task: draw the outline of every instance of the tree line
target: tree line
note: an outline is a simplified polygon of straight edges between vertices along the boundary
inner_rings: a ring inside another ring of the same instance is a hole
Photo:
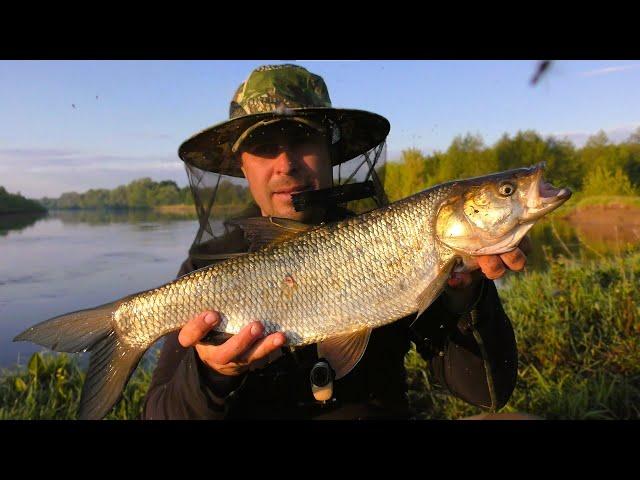
[[[180,188],[174,181],[168,180],[156,182],[149,178],[141,178],[111,190],[105,189],[92,189],[84,193],[70,192],[64,193],[58,198],[44,198],[39,201],[48,209],[144,209],[168,205],[193,205],[194,202],[190,187]],[[217,197],[218,201],[226,205],[240,205],[246,202],[248,191],[241,186],[222,180],[218,186]]]
[[[614,144],[603,131],[591,136],[582,148],[578,148],[570,141],[549,136],[545,137],[533,130],[521,131],[512,136],[505,134],[491,146],[486,145],[480,135],[469,134],[456,136],[447,149],[427,154],[416,148],[404,150],[399,160],[386,162],[378,172],[382,179],[389,199],[393,201],[442,182],[531,165],[544,160],[547,165],[546,178],[558,186],[567,186],[585,196],[600,195],[640,195],[640,127],[625,142]],[[43,197],[41,204],[50,209],[115,209],[148,208],[166,205],[193,205],[193,197],[189,187],[180,188],[173,180],[156,182],[147,177],[113,189],[92,189],[84,193],[68,192],[56,199]],[[245,187],[223,180],[218,187],[216,205],[233,207],[246,204],[251,194]]]
[[[41,204],[36,201],[28,199],[21,195],[20,193],[14,194],[9,193],[4,187],[0,186],[0,214],[21,213],[34,213],[45,212],[46,210]]]
[[[640,127],[625,142],[613,144],[603,131],[591,136],[582,148],[577,148],[572,142],[549,136],[545,138],[533,130],[521,131],[512,136],[505,134],[492,146],[487,146],[481,136],[469,134],[457,136],[445,151],[436,151],[428,155],[415,148],[404,150],[399,161],[386,163],[380,174],[384,176],[385,189],[391,201],[396,200],[436,184],[460,178],[470,177],[519,167],[530,166],[544,160],[547,166],[545,178],[557,186],[567,186],[585,196],[598,195],[640,195]]]

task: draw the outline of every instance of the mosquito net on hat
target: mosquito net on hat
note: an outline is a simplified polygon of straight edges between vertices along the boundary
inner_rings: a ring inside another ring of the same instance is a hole
[[[246,179],[223,173],[237,171],[233,162],[239,161],[233,157],[224,160],[217,173],[201,169],[189,163],[184,163],[187,173],[199,223],[199,227],[189,251],[189,259],[195,268],[200,268],[215,262],[247,251],[249,246],[242,231],[236,226],[230,225],[228,220],[260,216],[260,210],[253,200]],[[334,158],[333,175],[333,190],[340,191],[341,186],[348,184],[361,184],[357,187],[366,186],[367,197],[354,200],[349,199],[332,206],[358,214],[388,204],[383,187],[384,166],[386,161],[386,141],[382,142],[366,152],[353,158],[347,159],[342,158],[341,141],[339,128],[333,124],[330,131],[331,154]]]

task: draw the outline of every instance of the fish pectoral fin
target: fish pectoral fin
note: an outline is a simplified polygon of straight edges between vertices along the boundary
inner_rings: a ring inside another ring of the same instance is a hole
[[[253,250],[275,243],[279,243],[288,240],[297,236],[304,232],[312,230],[318,227],[317,225],[310,225],[287,219],[275,217],[253,217],[249,218],[229,220],[227,224],[239,226],[244,232],[246,238],[251,244]]]
[[[361,359],[367,347],[372,329],[367,328],[350,334],[336,336],[319,343],[317,346],[318,358],[324,358],[328,361],[335,373],[335,381],[348,374],[358,363]]]
[[[448,262],[442,270],[436,277],[417,297],[417,307],[418,305],[416,319],[426,311],[426,310],[437,298],[441,294],[445,287],[452,270],[457,262],[456,257]]]

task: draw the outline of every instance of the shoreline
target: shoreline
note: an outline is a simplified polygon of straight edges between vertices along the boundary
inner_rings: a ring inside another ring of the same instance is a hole
[[[591,222],[595,220],[606,222],[610,222],[616,217],[620,215],[631,218],[636,219],[640,222],[640,196],[623,196],[603,195],[599,196],[580,197],[576,198],[572,205],[563,212],[559,212],[559,217],[566,220],[577,223],[587,222]]]

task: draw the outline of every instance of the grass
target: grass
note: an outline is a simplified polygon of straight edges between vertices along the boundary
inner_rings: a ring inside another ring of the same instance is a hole
[[[517,387],[504,412],[524,412],[552,419],[640,419],[640,294],[637,287],[640,277],[640,253],[626,257],[593,260],[563,259],[553,262],[548,272],[529,273],[510,277],[500,293],[506,310],[513,322],[520,356]],[[425,362],[412,350],[406,360],[410,384],[410,397],[413,413],[417,418],[451,419],[481,413],[478,409],[448,395],[431,385],[424,373]]]
[[[194,205],[180,204],[175,205],[168,205],[156,206],[152,209],[161,214],[167,214],[178,217],[183,218],[197,218],[197,214]]]
[[[179,204],[177,205],[166,205],[153,207],[153,210],[164,216],[170,215],[173,218],[192,218],[197,219],[198,217],[194,205]],[[217,204],[211,216],[214,218],[220,218],[239,214],[248,206],[244,204],[233,204],[223,205]]]
[[[85,376],[79,365],[77,357],[64,354],[36,353],[31,356],[27,365],[3,372],[0,378],[0,420],[13,419],[24,419],[35,420],[52,419],[61,420],[76,419],[81,391]],[[127,385],[122,399],[106,418],[112,420],[119,419],[124,420],[139,419],[143,404],[144,397],[151,379],[153,363],[145,357]]]
[[[637,287],[640,279],[640,251],[622,257],[588,260],[584,258],[561,259],[551,262],[548,272],[531,272],[510,276],[499,293],[514,325],[520,358],[517,388],[503,412],[524,412],[552,419],[640,419],[640,294]],[[0,419],[75,419],[84,374],[78,366],[77,358],[66,355],[34,354],[26,366],[17,367],[0,375]],[[426,362],[412,350],[406,357],[409,385],[409,398],[413,416],[419,419],[451,419],[481,413],[479,409],[449,395],[431,383],[426,371]],[[114,419],[138,419],[150,379],[153,362],[151,357],[133,376],[126,389],[124,398],[107,418]]]

